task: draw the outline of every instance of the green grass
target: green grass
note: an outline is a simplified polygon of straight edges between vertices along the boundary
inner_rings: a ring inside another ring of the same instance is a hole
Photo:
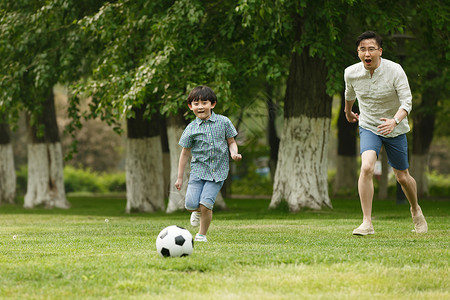
[[[188,228],[193,234],[196,230],[190,226],[188,212],[125,215],[125,200],[120,198],[71,198],[72,208],[68,210],[24,209],[20,206],[0,206],[0,299],[291,299],[449,299],[450,223],[449,219],[450,201],[434,200],[422,200],[421,205],[429,224],[429,233],[422,235],[411,233],[412,225],[408,205],[395,205],[395,201],[374,201],[374,223],[376,234],[368,237],[351,236],[351,232],[360,222],[362,218],[358,199],[333,199],[334,210],[315,211],[307,210],[293,215],[283,208],[267,211],[269,200],[227,199],[229,210],[215,212],[207,243],[196,243],[193,255],[185,258],[161,258],[155,251],[155,239],[160,230],[166,226],[175,224]]]

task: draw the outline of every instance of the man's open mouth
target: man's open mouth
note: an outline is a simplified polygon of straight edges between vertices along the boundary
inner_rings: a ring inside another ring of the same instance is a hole
[[[365,59],[366,64],[367,63],[371,63],[373,61],[370,59]]]

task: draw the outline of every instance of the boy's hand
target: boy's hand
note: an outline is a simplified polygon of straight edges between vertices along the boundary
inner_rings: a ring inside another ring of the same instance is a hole
[[[181,190],[182,184],[182,179],[177,179],[176,184],[175,182],[175,187],[179,190]]]
[[[240,161],[242,159],[242,155],[237,153],[238,154],[231,154],[231,158],[235,161]]]

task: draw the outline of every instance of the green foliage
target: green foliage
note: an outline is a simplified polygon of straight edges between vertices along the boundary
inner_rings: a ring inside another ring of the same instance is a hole
[[[66,193],[85,194],[98,194],[121,193],[126,193],[126,180],[124,172],[108,173],[101,173],[92,171],[88,169],[84,170],[75,168],[71,166],[65,166],[64,171],[64,179],[65,191]],[[23,166],[16,171],[17,183],[17,191],[18,195],[24,195],[27,190],[27,182],[28,172],[26,166]]]
[[[126,177],[124,172],[116,172],[114,173],[104,173],[100,175],[101,180],[102,184],[107,191],[111,193],[122,193],[126,192]]]
[[[428,174],[429,194],[433,196],[439,196],[448,198],[450,194],[450,175],[437,174],[436,172],[431,172],[433,173]]]
[[[7,112],[10,122],[16,122],[19,110],[26,110],[33,115],[31,120],[32,124],[42,111],[43,102],[50,91],[57,82],[65,83],[81,76],[84,56],[83,52],[84,46],[79,35],[74,32],[76,27],[73,21],[79,16],[96,9],[97,3],[90,1],[53,0],[44,2],[35,0],[27,1],[0,1],[1,16],[0,21],[0,61],[3,67],[0,72],[0,112]]]
[[[107,189],[102,182],[101,176],[97,173],[89,170],[76,169],[70,166],[66,166],[64,169],[64,182],[66,193],[77,192],[81,192],[104,193],[109,191]]]
[[[447,299],[449,295],[448,283],[449,271],[449,217],[450,201],[423,201],[422,208],[430,225],[430,233],[421,235],[411,233],[412,223],[407,207],[397,205],[391,201],[374,201],[374,223],[376,234],[369,237],[352,236],[351,231],[362,222],[359,202],[354,200],[336,199],[333,210],[317,211],[303,211],[297,214],[290,214],[282,210],[267,210],[268,200],[226,199],[229,210],[215,212],[207,243],[195,243],[193,255],[183,258],[163,259],[155,251],[155,238],[165,226],[176,224],[188,228],[193,234],[195,229],[189,225],[189,214],[185,212],[128,215],[124,213],[125,198],[69,198],[72,205],[70,210],[27,209],[12,205],[0,206],[0,246],[0,277],[2,298],[53,299],[106,299],[361,299]]]
[[[232,194],[241,195],[251,195],[255,196],[260,195],[271,195],[273,191],[273,183],[270,177],[270,174],[264,175],[259,174],[256,172],[257,167],[252,163],[247,169],[244,177],[238,179],[232,180],[232,185],[231,190]]]

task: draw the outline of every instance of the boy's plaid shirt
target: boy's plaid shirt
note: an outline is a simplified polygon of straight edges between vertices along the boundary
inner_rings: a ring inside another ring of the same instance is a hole
[[[237,136],[237,132],[231,121],[226,116],[218,115],[212,112],[211,117],[206,121],[197,118],[188,125],[180,138],[179,145],[185,148],[191,148],[192,159],[191,162],[191,173],[201,179],[215,182],[223,181],[227,178],[229,170],[229,157],[230,157],[227,139]]]

